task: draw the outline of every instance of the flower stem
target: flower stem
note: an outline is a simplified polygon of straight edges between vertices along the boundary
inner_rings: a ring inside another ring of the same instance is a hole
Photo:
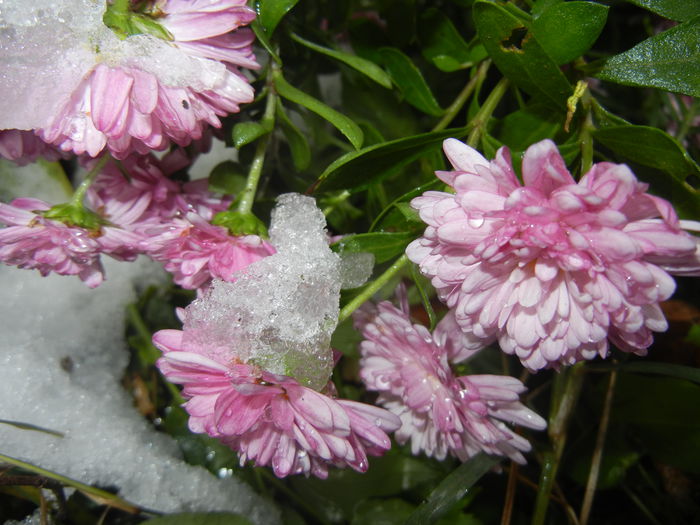
[[[274,115],[276,104],[277,96],[271,88],[268,92],[265,109],[261,122],[261,124],[270,131],[259,139],[254,156],[253,160],[250,167],[245,186],[237,205],[236,211],[242,214],[246,214],[251,213],[255,198],[259,181],[263,170],[264,162],[268,144],[274,123]]]
[[[400,257],[381,275],[367,286],[347,304],[341,310],[339,316],[338,323],[341,323],[351,316],[353,312],[359,308],[362,304],[368,300],[388,282],[401,270],[405,267],[408,262],[407,256],[405,254]]]
[[[579,521],[581,525],[587,525],[592,506],[601,465],[605,441],[610,418],[612,403],[617,377],[617,371],[613,370],[610,374],[608,385],[594,450],[591,461],[591,466],[586,486],[584,498],[580,514]]]
[[[478,68],[476,73],[469,81],[447,109],[445,114],[441,120],[436,124],[432,131],[439,131],[445,129],[455,117],[462,108],[478,85],[483,81],[491,64],[491,60],[485,60]]]
[[[83,204],[83,200],[87,191],[106,164],[111,158],[110,153],[104,153],[98,160],[75,191],[70,202],[74,207],[82,208]]]
[[[583,363],[579,363],[558,374],[555,378],[548,428],[548,432],[552,445],[552,449],[544,453],[542,468],[532,521],[532,525],[544,525],[548,504],[566,441],[568,422],[579,397],[583,376]]]
[[[493,112],[506,92],[509,84],[508,78],[503,77],[498,83],[491,92],[480,109],[473,118],[471,123],[473,128],[468,137],[467,144],[472,147],[476,148],[485,130],[487,124]]]

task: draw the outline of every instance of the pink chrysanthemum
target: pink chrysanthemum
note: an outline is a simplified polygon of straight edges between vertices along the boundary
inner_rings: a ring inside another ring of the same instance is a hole
[[[390,448],[390,438],[385,434],[398,428],[399,422],[395,416],[380,408],[351,401],[333,398],[301,385],[293,378],[268,373],[250,365],[228,361],[216,352],[210,352],[204,347],[183,343],[183,331],[162,329],[153,336],[154,343],[165,355],[156,363],[168,380],[184,385],[182,394],[188,401],[183,405],[190,415],[189,426],[193,432],[205,432],[220,439],[240,454],[241,465],[250,460],[259,466],[271,466],[278,478],[292,474],[312,474],[321,478],[327,477],[328,466],[349,467],[364,473],[368,467],[367,455],[380,455]]]
[[[670,297],[676,285],[667,272],[697,274],[700,270],[696,239],[681,228],[698,226],[678,219],[670,203],[646,193],[647,185],[640,183],[626,165],[598,163],[576,183],[555,146],[549,139],[529,147],[522,162],[523,184],[515,176],[507,148],[501,148],[491,163],[473,149],[451,138],[443,146],[455,170],[436,174],[455,190],[455,194],[431,191],[411,202],[428,225],[423,236],[409,245],[406,253],[432,281],[440,296],[454,312],[456,321],[464,332],[469,347],[478,348],[497,339],[505,352],[516,355],[531,371],[608,354],[608,338],[621,349],[643,355],[652,341],[652,331],[664,331],[668,325],[657,303]]]
[[[417,454],[422,451],[429,456],[443,459],[449,454],[464,461],[482,451],[490,454],[506,456],[519,463],[526,463],[522,453],[530,450],[530,443],[505,425],[504,421],[540,430],[547,426],[544,420],[519,402],[519,395],[526,390],[520,381],[508,376],[486,375],[454,376],[447,363],[447,356],[460,346],[462,335],[449,316],[437,326],[433,335],[422,325],[412,325],[408,317],[406,304],[402,312],[387,301],[378,304],[376,310],[360,310],[355,317],[356,327],[361,330],[364,339],[361,344],[361,376],[368,389],[379,392],[378,402],[401,419],[402,425],[395,435],[399,443],[411,442],[412,453]]]
[[[45,126],[36,131],[45,141],[65,151],[96,156],[106,147],[116,158],[124,158],[134,151],[140,153],[165,149],[171,141],[183,145],[200,138],[206,125],[221,127],[219,117],[239,111],[239,104],[253,101],[253,90],[237,67],[258,68],[252,51],[253,33],[248,29],[237,29],[255,19],[255,11],[245,6],[245,0],[215,0],[209,1],[159,0],[154,4],[155,21],[172,35],[171,45],[185,54],[189,60],[222,63],[218,82],[214,86],[177,85],[157,74],[126,63],[119,65],[97,63],[77,87],[70,98]]]
[[[173,274],[174,282],[186,289],[197,289],[206,285],[214,278],[232,282],[237,272],[244,269],[254,262],[275,253],[275,249],[270,243],[255,235],[233,236],[224,227],[212,225],[199,215],[192,212],[181,218],[175,218],[152,230],[162,232],[157,235],[150,237],[144,242],[144,251],[155,260],[162,262],[166,270]]]
[[[38,157],[43,157],[48,160],[53,161],[58,160],[63,155],[57,149],[47,144],[31,131],[25,131],[14,129],[0,130],[0,157],[13,161],[22,166],[35,161]]]
[[[93,232],[82,227],[69,226],[59,221],[47,219],[38,212],[50,210],[49,204],[37,199],[19,198],[8,204],[0,203],[0,222],[6,224],[6,228],[0,229],[0,260],[7,264],[29,269],[37,269],[45,276],[52,272],[64,275],[76,275],[90,287],[95,287],[101,284],[104,278],[104,274],[99,255],[105,253],[119,259],[134,259],[138,251],[136,247],[140,237],[118,228],[104,226]]]

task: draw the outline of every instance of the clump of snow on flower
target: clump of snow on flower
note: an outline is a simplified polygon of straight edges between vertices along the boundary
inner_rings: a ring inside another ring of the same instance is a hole
[[[2,418],[36,425],[64,433],[63,438],[39,432],[24,430],[0,424],[0,439],[3,453],[60,473],[85,483],[118,488],[121,497],[144,507],[166,512],[220,510],[240,513],[259,524],[276,523],[278,519],[275,509],[237,479],[217,479],[200,467],[189,466],[181,460],[176,443],[167,435],[155,431],[133,407],[133,403],[119,381],[129,358],[123,342],[125,305],[136,300],[132,282],[146,275],[159,276],[153,264],[144,261],[126,264],[108,261],[111,280],[98,290],[88,290],[77,280],[51,276],[44,278],[33,272],[24,272],[0,267],[0,283],[4,296],[0,314],[3,337],[0,346],[0,382],[3,386]]]
[[[340,258],[329,249],[325,218],[313,199],[296,194],[286,194],[279,197],[271,218],[270,241],[278,252],[250,265],[234,283],[214,281],[207,293],[187,307],[184,317],[185,343],[216,349],[217,355],[255,365],[271,373],[293,377],[306,386],[319,390],[327,384],[333,365],[330,338],[335,328],[339,310]]]

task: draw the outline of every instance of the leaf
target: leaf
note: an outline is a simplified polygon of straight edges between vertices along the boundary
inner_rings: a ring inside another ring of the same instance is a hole
[[[668,363],[648,361],[634,361],[620,364],[619,369],[626,372],[634,372],[646,374],[661,375],[691,381],[700,384],[700,368],[686,366]]]
[[[241,122],[234,126],[232,135],[234,147],[239,148],[250,143],[267,134],[270,130],[261,124],[256,122]]]
[[[183,513],[166,515],[149,520],[145,522],[154,525],[253,525],[250,521],[241,515],[221,512],[213,512],[209,513]]]
[[[487,55],[482,46],[478,45],[472,48],[465,42],[448,17],[436,8],[429,8],[422,14],[418,28],[418,35],[422,45],[421,51],[424,57],[432,62],[442,71],[451,72],[469,67],[478,61],[484,59]]]
[[[521,109],[506,116],[501,122],[499,127],[500,131],[498,135],[501,142],[506,145],[514,151],[525,151],[529,146],[546,138],[552,138],[561,128],[563,120],[560,114],[553,113],[546,104],[536,103],[527,105]]]
[[[538,17],[534,19],[532,30],[537,40],[547,54],[553,59],[556,64],[564,64],[584,54],[598,38],[606,22],[608,7],[597,3],[586,1],[571,1],[550,6]]]
[[[330,247],[335,251],[343,253],[373,253],[376,263],[381,263],[390,260],[403,253],[406,247],[416,236],[410,232],[376,232],[374,233],[367,233],[347,235]]]
[[[689,382],[667,377],[650,377],[628,374],[620,374],[613,404],[612,422],[629,424],[631,433],[648,451],[655,458],[685,471],[700,473],[700,457],[697,453],[697,444],[700,440],[700,386]]]
[[[294,166],[297,171],[303,171],[309,166],[311,159],[311,154],[308,142],[306,138],[290,119],[286,113],[282,104],[278,98],[276,106],[276,115],[281,128],[284,134],[291,152]]]
[[[479,37],[490,56],[504,75],[515,84],[533,96],[540,97],[550,105],[564,112],[567,98],[573,92],[570,84],[557,65],[542,48],[533,34],[522,19],[516,16],[501,6],[486,0],[477,0],[474,5],[473,14]],[[510,10],[515,8],[511,5]]]
[[[16,427],[23,430],[27,430],[36,431],[44,433],[63,438],[64,434],[60,432],[43,427],[27,423],[15,421],[0,419],[0,424],[4,424]]]
[[[316,183],[317,189],[329,190],[338,189],[349,189],[357,191],[366,187],[397,171],[414,160],[424,155],[447,138],[452,137],[460,138],[468,134],[469,128],[457,128],[411,136],[367,147],[359,151],[347,153],[328,166],[320,176]]]
[[[645,126],[627,125],[611,126],[593,131],[593,137],[604,145],[620,155],[637,163],[656,168],[670,174],[680,181],[684,181],[690,175],[700,173],[700,168],[689,156],[682,146],[672,137],[660,129]]]
[[[433,490],[427,499],[410,517],[404,524],[409,525],[421,525],[434,522],[451,509],[469,490],[477,481],[493,467],[503,459],[480,453],[462,464],[442,480],[440,484]]]
[[[256,3],[258,14],[258,19],[268,35],[272,35],[275,29],[281,20],[298,2],[298,0],[258,0]]]
[[[296,34],[292,33],[292,39],[313,50],[342,62],[367,76],[379,84],[386,88],[391,89],[392,85],[391,78],[383,69],[373,62],[358,56],[324,47],[304,39]]]
[[[259,18],[252,21],[250,26],[254,33],[258,42],[261,44],[270,55],[273,60],[278,64],[281,65],[282,63],[281,59],[276,52],[272,43],[271,43],[268,35],[260,22]]]
[[[596,76],[601,79],[626,85],[654,87],[694,96],[700,96],[700,35],[700,16],[697,16],[686,22],[645,40],[626,52],[614,56],[608,60]]]
[[[413,511],[415,506],[401,499],[392,498],[390,499],[384,499],[368,500],[360,503],[356,506],[351,524],[352,525],[378,524],[385,525],[399,525],[403,524]]]
[[[700,15],[700,3],[692,0],[625,0],[628,2],[651,11],[667,18],[678,21],[686,21],[695,16]]]
[[[331,108],[317,99],[292,86],[287,82],[278,70],[273,75],[274,86],[279,95],[308,109],[317,114],[329,122],[345,135],[354,147],[358,149],[362,146],[363,136],[362,130],[359,127],[353,120]]]
[[[435,312],[430,301],[429,291],[430,281],[419,272],[417,265],[411,263],[410,268],[411,276],[416,286],[416,288],[419,294],[424,308],[428,316],[430,324],[430,332],[434,330],[437,320]]]
[[[400,215],[404,223],[416,223],[421,229],[425,226],[417,214],[416,210],[412,210],[407,202],[429,190],[435,190],[445,183],[436,177],[432,181],[417,187],[398,197],[387,206],[375,219],[370,227],[370,231],[375,231],[381,229],[387,229],[393,226],[393,222],[387,218],[394,213]]]
[[[388,47],[384,47],[379,50],[382,61],[386,67],[394,83],[400,90],[404,98],[407,102],[423,112],[435,116],[440,116],[445,112],[439,105],[422,74],[409,57],[397,48]]]
[[[244,189],[246,182],[245,172],[243,168],[238,162],[230,161],[225,161],[215,166],[209,175],[208,184],[209,191],[230,195],[236,195]]]

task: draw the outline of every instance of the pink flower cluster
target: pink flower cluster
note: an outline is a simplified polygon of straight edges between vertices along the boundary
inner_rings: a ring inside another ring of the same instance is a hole
[[[209,88],[175,85],[151,72],[128,65],[106,65],[96,56],[95,65],[75,89],[70,99],[50,118],[48,125],[33,131],[44,141],[62,151],[97,157],[105,148],[116,158],[124,159],[133,152],[146,153],[167,148],[171,141],[183,146],[201,137],[206,125],[221,127],[220,117],[239,111],[239,104],[253,101],[253,89],[238,68],[259,68],[251,49],[254,36],[251,30],[240,27],[252,22],[256,13],[246,6],[245,0],[218,0],[207,2],[194,2],[186,0],[158,0],[149,7],[154,19],[172,38],[170,44],[193,59],[222,63],[225,69],[221,79],[216,86]],[[0,154],[14,160],[21,160],[24,152],[27,158],[34,156],[38,148],[26,135],[20,148],[17,135],[1,134],[0,139]]]
[[[37,268],[44,276],[53,271],[62,275],[77,275],[91,287],[98,286],[105,276],[99,258],[103,253],[121,260],[133,260],[139,254],[144,254],[164,264],[166,270],[173,274],[175,282],[185,288],[196,289],[206,286],[213,278],[232,280],[236,272],[275,251],[271,244],[255,235],[233,236],[225,228],[209,224],[215,213],[227,210],[231,200],[208,192],[205,181],[181,184],[172,180],[162,171],[164,166],[175,169],[181,166],[177,159],[165,157],[162,162],[151,156],[132,155],[120,163],[108,162],[87,191],[86,204],[100,217],[101,225],[91,229],[43,217],[50,205],[36,199],[17,199],[10,204],[0,204],[0,221],[9,227],[0,230],[0,261],[23,268]]]
[[[367,455],[380,455],[390,448],[390,440],[386,433],[400,427],[398,418],[384,409],[334,397],[332,383],[326,387],[327,395],[301,385],[293,378],[269,373],[252,365],[228,360],[221,353],[194,343],[187,343],[183,332],[178,330],[161,330],[154,335],[153,342],[164,354],[157,364],[167,380],[184,385],[182,393],[187,400],[184,406],[190,415],[189,426],[193,432],[206,432],[239,452],[242,465],[249,461],[259,466],[271,466],[278,478],[293,474],[312,474],[321,478],[328,477],[328,466],[347,467],[363,472],[368,468]]]
[[[355,327],[362,332],[361,353],[361,377],[369,390],[379,392],[378,402],[401,419],[402,426],[395,434],[397,441],[402,444],[410,440],[413,454],[423,453],[441,460],[450,455],[464,461],[480,452],[508,457],[516,462],[526,463],[522,453],[530,450],[529,442],[509,428],[504,422],[513,423],[539,430],[545,429],[546,423],[542,418],[519,402],[519,395],[526,390],[520,381],[508,376],[484,375],[454,376],[447,359],[460,356],[463,349],[461,333],[450,313],[437,325],[433,335],[422,325],[411,324],[408,315],[408,306],[404,303],[401,310],[384,300],[374,309],[364,309],[355,314]]]
[[[698,224],[679,220],[669,202],[647,193],[647,185],[639,182],[627,166],[604,162],[595,165],[577,182],[573,179],[555,145],[547,139],[528,148],[522,160],[522,185],[515,175],[507,148],[501,148],[490,162],[473,149],[454,139],[447,139],[443,147],[455,170],[436,173],[455,193],[431,191],[411,201],[427,226],[424,235],[409,245],[406,254],[430,278],[441,299],[453,310],[455,319],[463,333],[466,347],[474,350],[497,340],[504,352],[515,354],[530,371],[567,364],[608,354],[608,339],[621,349],[643,355],[652,341],[652,331],[664,331],[668,325],[658,304],[672,295],[676,285],[669,274],[700,275],[698,240],[683,229],[698,229]]]

